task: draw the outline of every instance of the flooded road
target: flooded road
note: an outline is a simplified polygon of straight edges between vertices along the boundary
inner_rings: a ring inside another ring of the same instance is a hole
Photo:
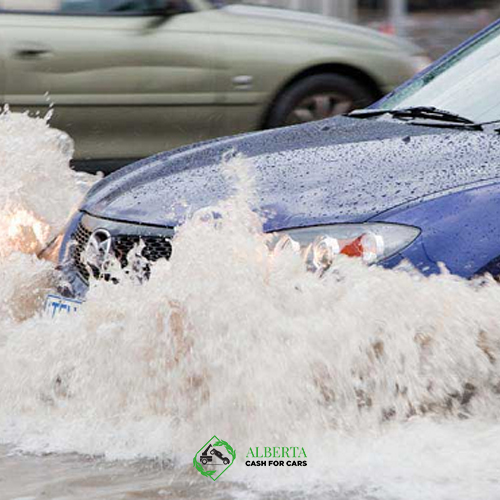
[[[421,47],[432,59],[436,60],[497,19],[500,14],[500,10],[497,7],[473,10],[432,10],[420,12],[412,12],[407,15],[406,31],[408,38]],[[379,30],[386,22],[384,18],[377,19],[376,14],[371,11],[361,11],[359,18],[360,23]]]
[[[494,422],[427,422],[401,425],[399,429],[386,429],[383,434],[367,433],[359,441],[353,437],[341,440],[331,437],[338,447],[336,451],[323,455],[319,443],[316,448],[326,463],[318,463],[299,480],[279,471],[262,471],[249,473],[240,467],[240,481],[222,480],[215,483],[200,476],[191,465],[175,466],[153,460],[113,461],[75,454],[52,454],[41,456],[13,451],[7,447],[0,447],[0,498],[12,500],[84,500],[88,499],[111,500],[148,500],[205,498],[214,499],[311,499],[323,498],[339,500],[384,499],[497,499],[500,490],[498,445],[500,441],[500,427]]]
[[[61,499],[84,500],[88,499],[117,500],[159,500],[193,498],[193,494],[211,498],[239,497],[248,490],[242,486],[238,487],[222,483],[214,485],[202,480],[192,467],[181,470],[175,470],[167,464],[147,460],[115,463],[74,454],[59,455],[55,454],[40,457],[12,452],[6,447],[0,447],[0,498],[21,500],[36,499]]]
[[[362,499],[497,499],[500,495],[500,314],[500,287],[492,280],[468,282],[445,273],[427,279],[408,269],[388,271],[342,257],[322,276],[311,274],[292,248],[271,252],[259,218],[248,207],[252,198],[251,165],[241,158],[226,166],[240,186],[235,195],[211,210],[196,214],[175,234],[173,258],[154,267],[150,280],[143,284],[123,275],[119,287],[108,282],[93,282],[86,302],[76,315],[49,319],[42,313],[44,296],[54,288],[54,263],[36,258],[37,251],[58,233],[94,179],[68,170],[72,142],[42,121],[5,113],[0,118],[0,157],[3,179],[0,185],[0,222],[5,236],[0,253],[0,500],[61,499],[308,498]],[[200,475],[193,466],[193,456],[214,434],[230,443],[236,451],[235,462],[216,483]],[[302,447],[307,454],[307,466],[260,467],[246,465],[251,447]]]
[[[497,19],[500,11],[496,8],[494,9],[481,9],[470,11],[452,11],[448,12],[444,11],[413,13],[409,16],[408,27],[408,36],[420,46],[426,50],[433,59],[437,59],[463,42],[473,35],[486,27]]]

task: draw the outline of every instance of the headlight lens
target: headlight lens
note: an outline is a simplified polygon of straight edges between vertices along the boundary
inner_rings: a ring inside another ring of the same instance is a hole
[[[388,258],[410,245],[420,235],[420,229],[411,226],[383,223],[366,223],[364,224],[340,224],[293,229],[274,233],[272,242],[274,254],[278,254],[287,249],[291,249],[302,254],[304,259],[312,270],[325,269],[329,267],[336,256],[340,254],[352,257],[358,257],[370,265]]]

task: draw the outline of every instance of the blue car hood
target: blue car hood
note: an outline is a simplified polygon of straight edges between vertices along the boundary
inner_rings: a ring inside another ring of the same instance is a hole
[[[299,126],[223,138],[161,154],[126,167],[103,180],[90,191],[81,209],[92,215],[121,221],[163,226],[174,226],[183,222],[188,212],[217,203],[234,192],[234,185],[224,174],[220,164],[225,154],[241,153],[249,159],[255,179],[255,210],[265,210],[269,217],[264,228],[268,231],[317,224],[365,221],[389,209],[412,202],[433,194],[498,177],[500,172],[499,137],[481,132],[411,125],[392,119],[359,119],[343,117]]]

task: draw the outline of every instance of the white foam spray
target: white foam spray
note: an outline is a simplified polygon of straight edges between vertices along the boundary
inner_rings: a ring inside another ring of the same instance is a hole
[[[81,195],[78,180],[67,168],[70,151],[45,122],[8,114],[0,118],[1,162],[18,171],[11,186],[6,179],[0,191],[0,219],[12,217],[11,206],[30,214],[21,232],[0,258],[0,440],[26,452],[74,452],[116,459],[161,458],[173,462],[178,473],[199,481],[191,463],[196,450],[214,434],[230,442],[237,452],[237,461],[224,481],[248,483],[249,491],[299,491],[310,494],[329,492],[351,498],[496,498],[499,492],[500,444],[500,372],[497,364],[500,355],[499,286],[492,280],[467,282],[446,273],[426,279],[415,272],[389,271],[343,257],[321,278],[306,271],[301,259],[290,250],[274,256],[268,247],[261,220],[249,208],[252,198],[251,164],[238,157],[224,164],[228,176],[239,180],[239,191],[230,199],[194,215],[176,234],[172,259],[154,266],[151,279],[142,285],[124,278],[119,286],[104,282],[93,283],[84,306],[77,315],[50,320],[40,314],[40,298],[50,287],[51,264],[34,257],[31,240],[41,243],[58,231]],[[299,446],[307,449],[307,468],[251,468],[243,465],[249,448],[258,446]]]

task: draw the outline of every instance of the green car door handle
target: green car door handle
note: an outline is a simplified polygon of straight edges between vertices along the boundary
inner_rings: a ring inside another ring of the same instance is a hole
[[[15,49],[14,53],[17,58],[24,59],[36,59],[40,58],[45,57],[52,54],[52,51],[48,47],[38,46],[22,46]]]

